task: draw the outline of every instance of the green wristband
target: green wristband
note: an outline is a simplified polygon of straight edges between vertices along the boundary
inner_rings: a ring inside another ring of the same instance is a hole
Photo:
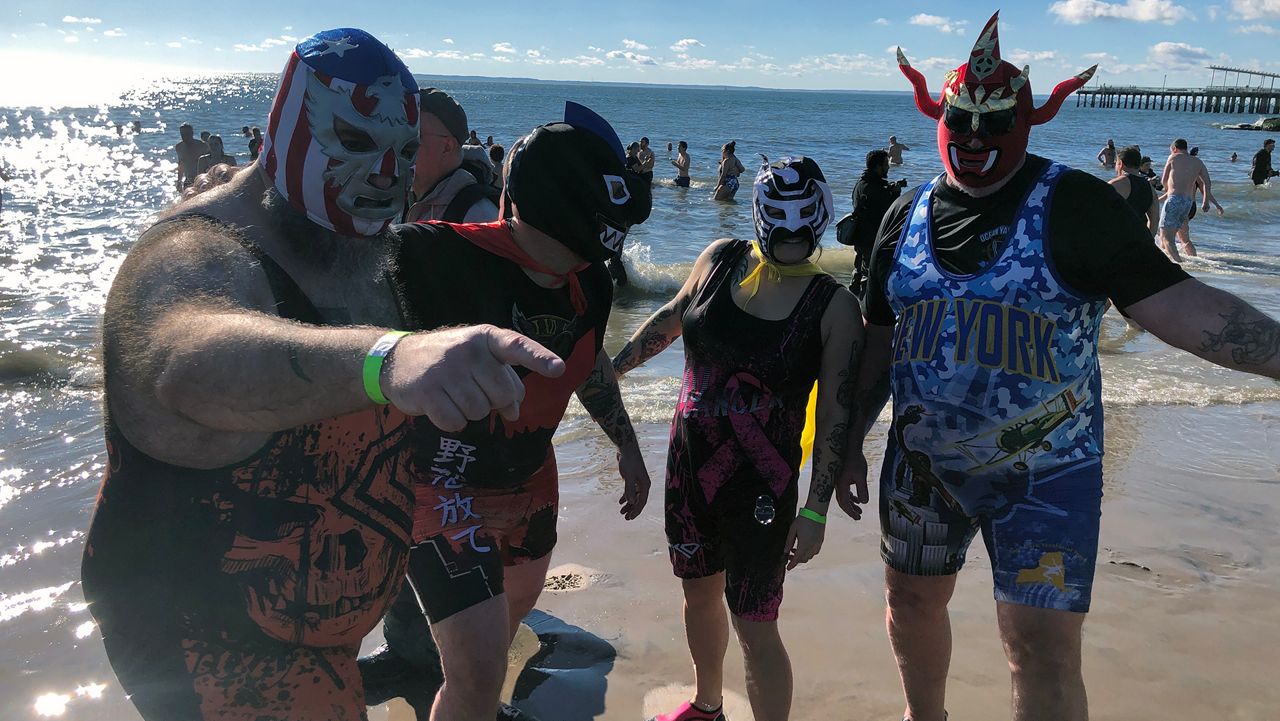
[[[367,354],[364,361],[362,375],[364,388],[369,398],[376,404],[385,405],[391,403],[381,391],[380,382],[380,375],[385,359],[398,342],[411,333],[404,331],[391,331],[380,337]]]
[[[826,521],[826,516],[807,508],[801,508],[798,514],[799,516],[821,524],[825,525]]]

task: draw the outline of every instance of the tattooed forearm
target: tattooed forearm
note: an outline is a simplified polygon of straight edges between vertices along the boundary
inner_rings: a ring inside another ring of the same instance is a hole
[[[1227,312],[1218,315],[1226,321],[1219,332],[1203,331],[1205,339],[1198,350],[1208,354],[1228,353],[1235,366],[1245,370],[1252,370],[1256,366],[1263,366],[1280,355],[1280,324],[1240,301],[1234,301]]]
[[[860,340],[855,339],[851,344],[850,357],[847,368],[839,372],[839,384],[837,390],[837,401],[843,408],[850,409],[854,401],[854,388],[861,364],[863,344]]]
[[[809,495],[810,500],[824,505],[829,503],[833,493],[836,480],[840,473],[847,443],[848,427],[847,423],[837,423],[831,428],[824,448],[829,449],[831,456],[829,460],[822,444],[815,444],[813,452],[813,475]]]
[[[576,394],[590,415],[619,449],[635,441],[635,433],[624,405],[618,385],[607,363],[598,363]]]
[[[612,361],[615,373],[622,375],[640,365],[669,346],[679,335],[678,331],[673,335],[670,329],[673,319],[678,325],[678,319],[672,318],[681,310],[673,303],[669,303],[661,308],[642,325]]]

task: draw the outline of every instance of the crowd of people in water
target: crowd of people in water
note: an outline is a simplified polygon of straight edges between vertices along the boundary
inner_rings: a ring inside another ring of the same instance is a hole
[[[343,27],[300,40],[289,57],[263,133],[242,134],[256,158],[233,166],[221,142],[181,127],[179,202],[140,235],[111,285],[101,324],[107,467],[85,543],[81,584],[117,678],[144,718],[365,719],[367,705],[402,696],[422,720],[451,721],[528,718],[500,700],[511,641],[545,584],[561,508],[553,437],[574,395],[616,451],[621,518],[639,518],[652,485],[619,379],[683,338],[686,368],[672,416],[662,502],[669,561],[681,587],[695,692],[654,721],[723,721],[724,657],[732,628],[742,646],[751,711],[759,721],[783,721],[792,715],[792,663],[778,627],[786,573],[821,552],[831,502],[857,521],[870,499],[865,440],[887,402],[892,412],[877,494],[889,642],[900,674],[906,721],[944,721],[952,636],[947,608],[971,543],[982,534],[1012,688],[1014,721],[1088,719],[1080,646],[1099,547],[1103,424],[1098,332],[1110,303],[1164,342],[1224,367],[1280,379],[1280,324],[1239,298],[1195,280],[1171,258],[1195,249],[1178,235],[1197,193],[1213,202],[1208,172],[1178,139],[1154,189],[1136,147],[1115,151],[1115,183],[1027,152],[1029,135],[1093,76],[1093,67],[1059,83],[1037,107],[1025,70],[1001,60],[995,15],[937,98],[901,50],[897,59],[919,110],[936,124],[941,175],[909,191],[887,176],[909,148],[896,140],[867,154],[850,216],[837,221],[829,182],[813,157],[779,157],[751,176],[752,236],[708,239],[684,284],[611,356],[603,346],[614,294],[608,263],[620,257],[629,231],[650,217],[656,160],[648,138],[624,145],[607,119],[576,103],[505,148],[470,128],[465,111],[445,90],[419,87],[402,60],[370,33]],[[854,279],[835,279],[814,261],[828,226],[858,253]],[[745,172],[732,141],[722,148],[713,198],[732,198]],[[676,186],[688,188],[688,146],[675,145]],[[359,643],[381,623],[386,644],[362,658]],[[799,488],[805,460],[813,471],[807,493]]]

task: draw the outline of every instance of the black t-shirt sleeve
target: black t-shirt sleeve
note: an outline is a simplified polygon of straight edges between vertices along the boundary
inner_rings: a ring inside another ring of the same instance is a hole
[[[896,321],[896,317],[888,301],[886,283],[894,261],[896,248],[910,213],[916,190],[912,189],[897,199],[885,214],[879,228],[869,264],[867,284],[863,301],[863,311],[868,323],[884,326],[892,326]]]
[[[1073,170],[1064,174],[1053,194],[1049,220],[1050,248],[1052,259],[1061,280],[1077,292],[1094,296],[1106,296],[1122,309],[1190,277],[1181,267],[1168,259],[1156,245],[1144,221],[1109,184],[1087,173]]]

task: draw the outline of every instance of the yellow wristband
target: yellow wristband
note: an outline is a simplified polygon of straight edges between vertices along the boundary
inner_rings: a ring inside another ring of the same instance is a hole
[[[411,333],[404,331],[391,331],[381,336],[368,352],[364,360],[362,376],[364,388],[369,398],[376,404],[385,405],[390,403],[380,389],[380,376],[384,361],[398,342]]]

